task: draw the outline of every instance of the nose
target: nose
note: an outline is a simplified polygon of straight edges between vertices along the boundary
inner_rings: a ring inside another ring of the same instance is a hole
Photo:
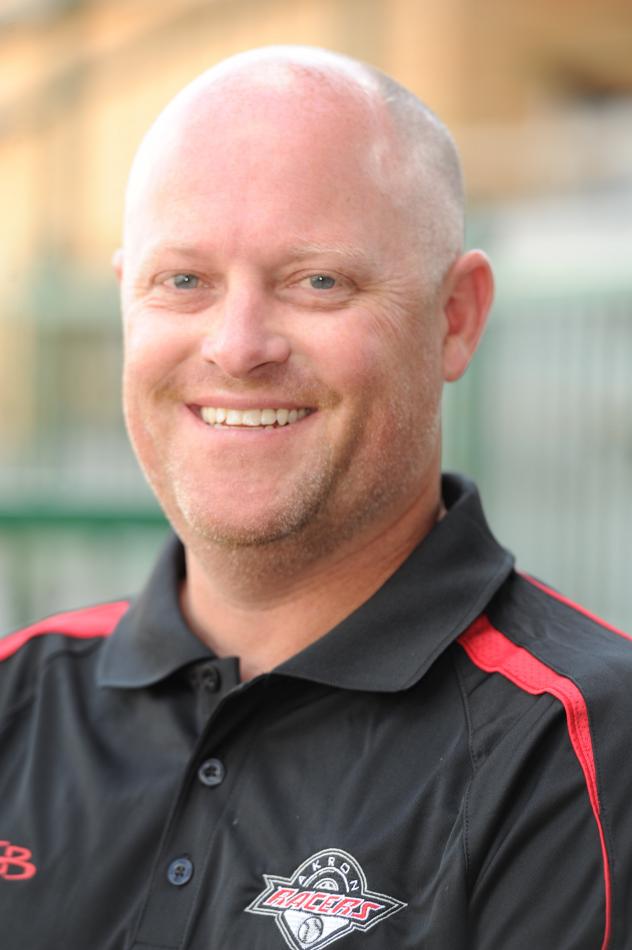
[[[227,291],[223,301],[215,307],[211,321],[202,343],[202,359],[214,364],[229,376],[236,378],[246,377],[259,367],[286,362],[290,354],[290,345],[286,335],[279,327],[274,325],[274,305],[264,293],[250,288],[240,288]]]

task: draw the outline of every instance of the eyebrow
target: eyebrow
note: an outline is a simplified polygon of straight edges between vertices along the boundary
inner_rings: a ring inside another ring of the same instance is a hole
[[[337,242],[331,244],[318,242],[298,242],[281,250],[284,257],[298,261],[317,256],[334,257],[350,261],[359,266],[367,267],[373,263],[373,256],[367,253],[355,245]],[[196,245],[184,242],[163,242],[158,241],[149,248],[141,260],[141,268],[143,272],[149,270],[153,267],[156,260],[165,255],[171,255],[188,259],[195,258],[207,260],[209,254]]]
[[[302,242],[291,246],[287,250],[289,255],[294,259],[302,259],[307,257],[320,255],[341,257],[362,264],[371,263],[372,257],[358,247],[354,245],[340,243],[328,244],[324,244],[316,242]]]
[[[171,254],[184,257],[201,257],[205,256],[201,251],[201,249],[192,244],[174,242],[164,243],[159,241],[150,246],[142,259],[144,264],[152,263],[157,257],[166,254]]]

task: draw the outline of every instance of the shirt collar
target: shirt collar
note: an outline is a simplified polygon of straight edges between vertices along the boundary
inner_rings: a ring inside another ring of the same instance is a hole
[[[215,655],[191,631],[183,618],[179,604],[179,589],[185,573],[184,549],[175,535],[171,535],[163,549],[144,589],[121,619],[112,634],[104,644],[99,663],[98,678],[99,685],[129,688],[148,686],[165,678],[187,664],[204,659],[212,659]]]
[[[447,474],[443,479],[443,498],[448,512],[393,575],[361,607],[313,644],[276,668],[275,673],[348,689],[391,692],[406,688],[419,680],[434,661],[480,614],[513,568],[513,556],[498,544],[487,525],[475,486],[465,478]],[[188,663],[213,658],[213,654],[189,629],[180,613],[178,591],[185,570],[183,548],[173,536],[163,551],[143,593],[124,616],[102,650],[99,678],[100,685],[135,688],[157,682]]]

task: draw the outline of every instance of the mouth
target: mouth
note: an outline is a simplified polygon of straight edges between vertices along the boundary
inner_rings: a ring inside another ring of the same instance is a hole
[[[200,417],[207,425],[219,428],[248,428],[271,429],[292,425],[301,420],[314,411],[310,408],[305,407],[287,408],[250,408],[242,410],[230,408],[202,406],[198,409]]]

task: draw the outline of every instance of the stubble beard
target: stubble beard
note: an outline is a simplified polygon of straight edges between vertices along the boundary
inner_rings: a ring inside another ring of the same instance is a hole
[[[283,480],[281,503],[249,521],[216,517],[200,489],[199,474],[189,472],[181,459],[165,457],[160,451],[160,440],[151,435],[156,421],[148,413],[136,428],[126,413],[129,435],[146,479],[183,543],[209,564],[216,556],[230,560],[242,573],[260,576],[299,572],[301,568],[328,555],[367,528],[412,499],[419,488],[439,437],[440,391],[433,391],[432,375],[422,361],[417,382],[395,396],[379,433],[362,417],[348,419],[344,446],[324,439],[293,480]],[[407,413],[407,407],[425,403],[430,411],[415,419]],[[367,457],[362,451],[368,445],[373,446]],[[235,498],[235,510],[238,515],[239,497]],[[326,404],[321,394],[315,402]]]
[[[326,557],[376,522],[405,498],[413,496],[423,481],[424,460],[430,460],[439,429],[438,413],[417,430],[411,452],[403,451],[398,463],[393,461],[393,445],[402,445],[402,440],[410,441],[410,431],[403,422],[400,433],[391,431],[394,442],[387,441],[379,454],[371,459],[371,467],[362,464],[358,450],[370,435],[359,420],[348,435],[343,453],[336,453],[332,444],[323,442],[291,486],[283,484],[283,502],[265,517],[253,518],[252,523],[214,519],[200,497],[199,484],[173,462],[166,466],[160,479],[169,488],[161,493],[154,478],[149,479],[170,520],[186,545],[204,561],[220,555],[227,566],[230,562],[244,580],[296,574],[302,569]]]
[[[242,520],[239,511],[239,497],[235,498],[234,510],[236,518],[214,518],[213,513],[200,497],[200,485],[193,477],[189,478],[179,470],[177,465],[168,464],[165,471],[165,480],[171,487],[175,506],[190,533],[206,545],[218,546],[227,551],[232,550],[263,549],[302,532],[306,526],[317,518],[331,492],[336,476],[336,467],[333,463],[330,446],[322,446],[317,457],[306,472],[297,473],[295,483],[290,485],[284,484],[282,502],[260,515],[255,515],[249,520]]]
[[[297,570],[300,566],[324,557],[339,544],[342,530],[352,533],[352,523],[358,516],[345,519],[341,524],[336,524],[336,497],[346,476],[354,454],[356,437],[347,444],[344,457],[336,458],[332,444],[322,443],[317,452],[291,482],[283,482],[281,502],[250,520],[215,518],[201,499],[198,484],[172,464],[166,467],[164,477],[173,499],[168,516],[173,523],[181,526],[181,535],[185,543],[200,554],[217,555],[238,564],[241,571],[252,575],[277,574]],[[235,513],[239,515],[239,499],[235,500]]]

